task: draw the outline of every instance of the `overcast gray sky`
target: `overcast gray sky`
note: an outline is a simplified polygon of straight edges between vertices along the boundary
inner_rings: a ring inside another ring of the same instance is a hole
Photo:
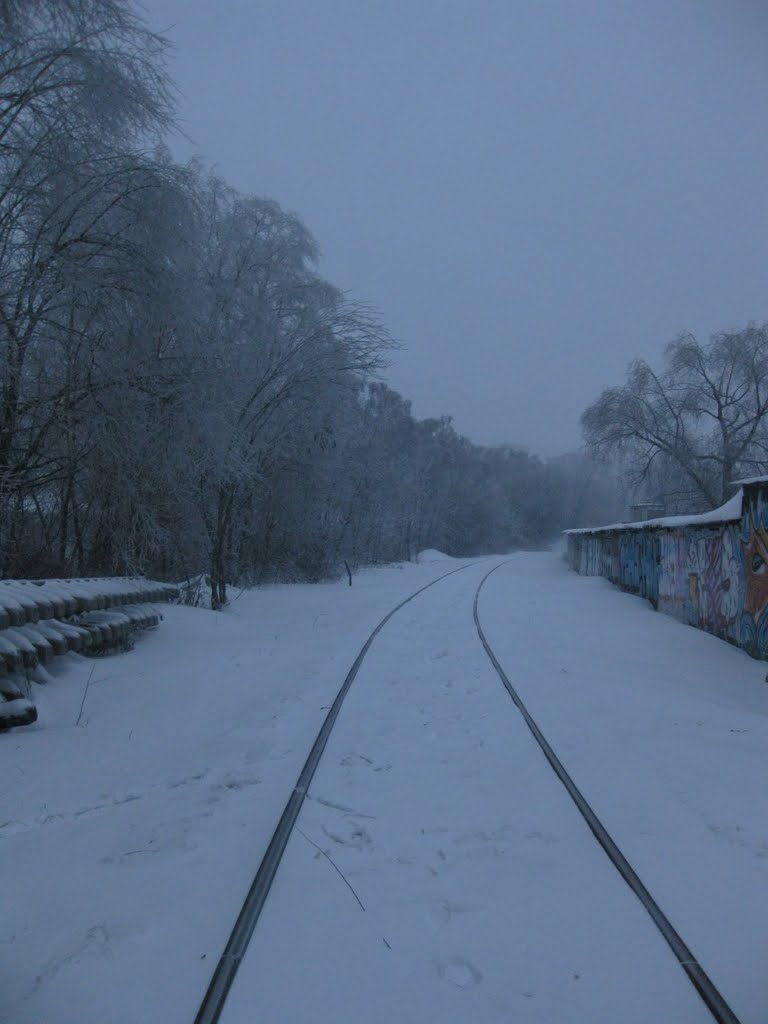
[[[388,379],[414,403],[417,416],[452,413],[457,429],[482,443],[512,442],[547,455],[579,447],[578,415],[604,386],[622,381],[628,362],[638,354],[657,361],[666,342],[685,329],[701,335],[768,317],[768,4],[763,0],[212,0],[144,0],[149,20],[176,44],[171,70],[180,89],[180,119],[196,146],[176,139],[172,149],[182,159],[197,151],[240,191],[270,196],[300,215],[321,243],[323,274],[357,298],[372,300],[406,348],[396,355]]]

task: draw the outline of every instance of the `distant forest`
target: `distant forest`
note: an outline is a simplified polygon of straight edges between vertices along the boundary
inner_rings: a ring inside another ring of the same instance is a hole
[[[460,557],[542,544],[563,528],[603,516],[613,491],[585,455],[544,461],[516,447],[481,447],[454,431],[450,417],[417,420],[408,402],[381,380],[393,342],[376,309],[352,300],[318,274],[318,246],[303,223],[272,200],[238,193],[196,161],[179,167],[161,143],[174,124],[173,87],[165,72],[166,40],[150,31],[136,8],[124,0],[0,0],[0,428],[0,575],[23,577],[137,573],[176,580],[205,572],[217,603],[226,600],[226,582],[325,578],[343,567],[408,558],[427,547]]]

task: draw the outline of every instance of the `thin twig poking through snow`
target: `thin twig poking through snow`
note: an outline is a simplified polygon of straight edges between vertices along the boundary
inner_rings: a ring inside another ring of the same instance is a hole
[[[92,680],[95,664],[91,669],[84,691],[77,719],[75,724],[77,728],[80,724],[89,688]]]
[[[309,838],[303,830],[296,826],[296,830],[320,853],[326,858],[345,883],[352,893],[360,907],[364,911],[366,910],[354,888],[332,859],[327,852]]]

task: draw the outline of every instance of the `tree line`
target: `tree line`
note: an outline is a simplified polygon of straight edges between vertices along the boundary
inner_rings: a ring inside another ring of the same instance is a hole
[[[210,580],[214,605],[226,601],[226,582],[281,578],[318,579],[349,565],[406,558],[429,546],[460,556],[541,543],[564,525],[591,518],[601,490],[588,463],[578,456],[545,462],[518,448],[478,446],[456,432],[448,417],[418,420],[405,400],[380,378],[393,342],[376,309],[349,298],[319,274],[317,245],[302,221],[270,199],[240,194],[197,161],[177,166],[161,141],[174,122],[173,85],[165,71],[166,40],[151,30],[128,0],[0,0],[0,574],[13,577],[137,573],[176,579],[203,572]]]

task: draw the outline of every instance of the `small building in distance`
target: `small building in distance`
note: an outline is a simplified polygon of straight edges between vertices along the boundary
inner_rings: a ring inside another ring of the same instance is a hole
[[[665,505],[661,502],[644,502],[630,505],[630,515],[632,522],[645,521],[664,516],[665,512]]]

